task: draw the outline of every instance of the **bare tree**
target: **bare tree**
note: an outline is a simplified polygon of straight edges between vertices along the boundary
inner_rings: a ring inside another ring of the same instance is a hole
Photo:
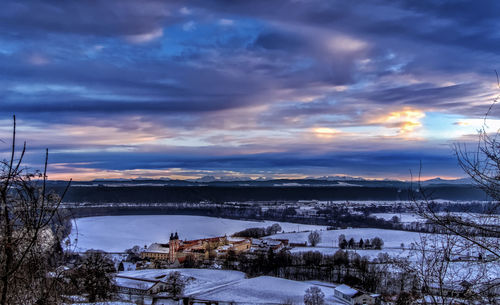
[[[277,223],[276,223],[272,225],[267,227],[266,230],[266,235],[272,235],[277,233],[282,230],[281,226]]]
[[[377,237],[376,237],[374,238],[373,238],[371,242],[372,246],[376,249],[382,249],[382,248],[384,244],[383,240],[381,238]]]
[[[102,251],[88,250],[84,255],[82,263],[77,266],[73,271],[72,278],[73,282],[77,288],[76,291],[79,294],[83,294],[87,295],[89,302],[101,301],[108,300],[114,291],[113,273],[116,271],[113,262],[109,256]]]
[[[321,237],[319,233],[316,231],[312,231],[308,236],[308,240],[311,246],[314,247],[321,241]]]
[[[50,266],[48,257],[52,256],[59,243],[56,223],[59,216],[59,207],[69,183],[61,197],[46,189],[47,173],[48,150],[46,150],[44,170],[31,172],[22,165],[26,150],[26,142],[18,152],[16,145],[16,120],[14,115],[13,133],[9,158],[0,161],[0,305],[11,304],[53,304],[59,302],[58,293],[58,276],[54,266]]]
[[[428,295],[438,297],[433,299],[433,304],[442,304],[450,296],[461,299],[473,300],[477,303],[488,304],[498,304],[500,287],[498,264],[500,260],[500,145],[500,130],[490,132],[488,125],[488,118],[499,97],[497,97],[486,113],[482,127],[478,132],[478,140],[472,149],[467,144],[454,144],[454,152],[459,164],[464,171],[490,198],[489,202],[482,204],[481,210],[468,210],[458,213],[444,210],[432,200],[432,195],[418,184],[418,195],[414,193],[412,199],[415,204],[417,214],[425,219],[430,230],[439,234],[434,236],[435,241],[426,240],[417,245],[421,257],[420,264],[421,275],[427,274],[422,284]],[[462,286],[460,296],[454,296],[451,287]],[[426,280],[437,281],[430,287]]]
[[[166,280],[166,291],[172,299],[177,299],[181,296],[182,296],[186,285],[186,281],[182,276],[180,272],[176,271],[170,273],[169,274]]]
[[[457,234],[429,234],[420,236],[420,242],[416,243],[416,247],[412,252],[412,262],[401,266],[405,274],[418,279],[418,284],[427,304],[435,304],[444,305],[465,300],[474,301],[478,304],[484,304],[481,294],[485,280],[488,278],[488,268],[496,266],[483,263],[479,263],[472,258],[465,256],[462,239]],[[402,288],[400,292],[404,293],[406,291]],[[489,302],[486,304],[495,304]]]
[[[307,289],[305,294],[304,297],[304,304],[307,305],[323,305],[325,302],[325,296],[321,289],[313,286]]]
[[[454,153],[461,168],[491,199],[490,203],[484,204],[480,212],[464,214],[444,213],[436,209],[428,193],[422,195],[425,205],[419,205],[419,212],[426,219],[447,231],[459,236],[472,245],[496,260],[500,260],[500,219],[498,215],[500,211],[500,130],[491,131],[488,125],[488,119],[500,96],[497,96],[485,115],[482,126],[478,133],[477,143],[471,148],[467,144],[459,143],[454,144]],[[499,89],[500,86],[497,73],[497,81]]]

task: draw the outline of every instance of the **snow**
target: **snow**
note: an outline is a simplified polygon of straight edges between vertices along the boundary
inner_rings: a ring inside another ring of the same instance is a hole
[[[138,280],[129,278],[115,277],[115,281],[117,286],[130,288],[146,290],[150,289],[151,287],[155,285],[155,282],[153,282]]]
[[[99,249],[110,252],[120,252],[137,245],[141,247],[155,242],[167,243],[171,232],[179,232],[180,238],[189,240],[228,235],[252,227],[266,227],[278,222],[285,232],[326,229],[326,226],[320,226],[270,221],[248,221],[200,216],[172,215],[135,215],[133,216],[107,216],[80,218],[76,219],[70,237],[72,242],[77,240],[76,251],[84,251],[90,249]]]
[[[307,280],[309,281],[304,281],[306,282],[315,285],[323,286],[333,288],[334,288],[338,285],[328,282],[327,282],[316,280]]]
[[[358,291],[346,285],[340,285],[335,288],[335,290],[336,290],[344,294],[344,295],[351,296],[351,297],[355,295]]]
[[[171,250],[167,247],[162,246],[162,245],[157,243],[153,243],[147,248],[147,252],[158,253],[169,253],[169,250]]]
[[[205,291],[219,287],[229,283],[236,282],[245,278],[245,274],[239,271],[225,270],[201,269],[148,269],[144,270],[139,270],[119,273],[120,276],[123,276],[135,278],[153,280],[163,280],[167,277],[169,273],[177,271],[181,273],[183,277],[190,279],[185,289],[184,294],[189,295],[197,293],[201,291]]]
[[[334,297],[334,292],[333,288],[311,284],[312,283],[302,282],[267,276],[262,276],[254,278],[243,280],[233,284],[215,290],[192,295],[191,297],[198,300],[204,300],[224,302],[235,302],[239,304],[282,304],[286,300],[290,300],[295,304],[303,304],[304,296],[306,290],[313,286],[320,288],[325,295],[325,304],[344,304]]]
[[[403,242],[406,248],[412,243],[419,241],[422,233],[394,230],[390,230],[371,228],[350,228],[352,229],[330,230],[322,230],[317,232],[320,234],[321,240],[317,246],[322,247],[337,247],[338,245],[339,236],[343,234],[348,241],[352,237],[357,243],[361,238],[366,239],[370,239],[376,237],[380,237],[384,242],[383,248],[400,248]],[[283,239],[287,239],[292,243],[302,243],[307,241],[308,239],[309,232],[300,232],[298,233],[281,233],[270,236],[268,238]]]
[[[122,261],[124,268],[125,271],[131,271],[136,270],[136,264],[131,262]]]
[[[244,273],[230,270],[196,269],[149,269],[127,272],[122,272],[118,275],[136,278],[154,280],[163,279],[171,272],[177,271],[181,273],[183,277],[189,279],[183,295],[200,300],[211,300],[221,302],[236,302],[242,304],[268,304],[272,303],[277,304],[283,303],[287,299],[292,300],[294,304],[303,304],[303,300],[305,292],[309,287],[315,286],[321,289],[325,295],[325,303],[333,305],[344,304],[334,296],[334,287],[331,283],[313,282],[302,282],[267,276],[263,276],[250,279],[246,279]],[[164,301],[160,300],[159,305]]]

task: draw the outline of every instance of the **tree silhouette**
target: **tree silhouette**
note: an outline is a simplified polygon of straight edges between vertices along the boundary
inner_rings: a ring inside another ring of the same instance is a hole
[[[59,209],[62,199],[68,188],[69,183],[61,196],[46,189],[48,154],[48,149],[45,154],[45,163],[43,171],[31,171],[23,166],[26,149],[25,142],[19,152],[16,146],[16,119],[14,115],[13,120],[13,128],[10,153],[8,158],[0,161],[0,305],[11,304],[57,303],[61,292],[58,285],[59,272],[55,272],[53,258],[57,258],[57,252],[61,252],[60,241],[63,219],[63,215]],[[47,276],[52,272],[52,277]]]
[[[317,287],[314,287],[314,286],[307,289],[305,294],[304,297],[304,301],[305,305],[323,305],[325,301],[325,296],[323,292]]]
[[[321,241],[321,237],[319,233],[316,231],[312,231],[308,236],[308,240],[311,246],[314,247]]]
[[[180,272],[176,271],[172,272],[170,272],[165,282],[166,282],[166,291],[169,295],[171,297],[174,299],[178,299],[183,293],[186,285],[186,281],[182,276]]]

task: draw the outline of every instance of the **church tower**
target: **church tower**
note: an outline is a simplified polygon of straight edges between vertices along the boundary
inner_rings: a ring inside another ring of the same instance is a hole
[[[180,244],[180,243],[177,231],[175,234],[175,235],[171,233],[169,243],[169,262],[172,263],[174,262],[177,256],[177,251],[179,250]]]

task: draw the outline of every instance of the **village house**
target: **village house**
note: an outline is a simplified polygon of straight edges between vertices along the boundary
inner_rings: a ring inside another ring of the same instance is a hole
[[[259,252],[261,251],[266,252],[270,250],[268,249],[272,249],[275,253],[276,252],[282,249],[287,246],[288,246],[288,240],[274,239],[258,239],[252,238],[251,243],[251,251],[254,252]]]
[[[151,295],[165,290],[166,286],[165,282],[158,280],[140,278],[124,276],[120,275],[115,275],[115,285],[119,293],[125,294],[140,295]]]
[[[375,305],[377,300],[375,296],[359,290],[355,289],[343,284],[338,286],[334,288],[334,293],[336,297],[343,300],[349,304],[354,305]]]
[[[243,238],[228,238],[227,240],[227,244],[221,246],[217,248],[217,254],[220,255],[226,254],[230,251],[234,251],[235,254],[240,254],[238,253],[249,251],[252,245],[252,243],[249,239]]]
[[[152,243],[149,247],[148,247],[141,252],[141,258],[144,259],[149,258],[147,259],[166,260],[169,258],[169,244]]]

